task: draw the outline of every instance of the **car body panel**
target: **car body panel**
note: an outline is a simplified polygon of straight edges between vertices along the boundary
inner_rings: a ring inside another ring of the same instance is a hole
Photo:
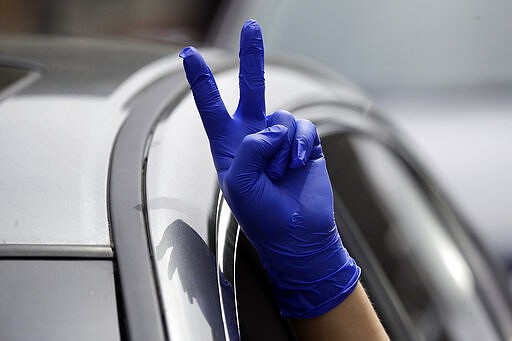
[[[107,260],[30,260],[0,260],[0,331],[0,339],[5,340],[104,340],[114,341],[121,339],[118,320],[115,288],[112,262]]]
[[[114,139],[127,114],[124,106],[130,98],[161,73],[163,61],[151,66],[147,65],[174,50],[170,47],[154,46],[150,49],[137,48],[126,43],[96,42],[87,39],[77,40],[38,37],[25,39],[5,38],[0,45],[0,64],[5,65],[19,64],[29,67],[34,67],[42,76],[32,84],[0,102],[0,157],[3,163],[0,172],[2,194],[7,198],[1,206],[0,217],[0,244],[48,245],[100,245],[110,248],[111,242],[109,232],[106,197],[108,166]]]
[[[72,38],[45,36],[29,36],[1,36],[0,51],[1,58],[9,58],[14,60],[30,62],[40,66],[44,70],[45,74],[41,80],[23,91],[20,95],[67,95],[99,97],[107,97],[115,91],[120,85],[137,71],[154,61],[176,51],[176,47],[139,41],[135,44],[131,40],[113,39]]]
[[[193,98],[189,95],[161,120],[155,131],[151,143],[146,174],[146,193],[150,234],[160,287],[167,289],[161,291],[165,314],[170,333],[170,338],[174,340],[192,339],[203,340],[224,338],[220,309],[216,277],[216,263],[208,245],[208,227],[215,208],[217,189],[216,175],[211,158],[206,137],[202,130],[200,119],[194,110]]]

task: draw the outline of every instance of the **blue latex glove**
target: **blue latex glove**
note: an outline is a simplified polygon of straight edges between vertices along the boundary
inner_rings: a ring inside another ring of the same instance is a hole
[[[208,137],[221,188],[232,211],[246,235],[255,247],[270,277],[281,313],[285,317],[307,318],[321,315],[341,303],[354,290],[360,275],[360,269],[343,246],[334,220],[332,191],[319,139],[314,124],[305,120],[295,120],[292,115],[282,110],[265,117],[263,54],[263,43],[260,27],[254,20],[245,23],[241,33],[240,60],[240,99],[238,107],[233,116],[229,115],[221,99],[211,71],[195,48],[187,47],[179,54],[184,60],[185,70]]]

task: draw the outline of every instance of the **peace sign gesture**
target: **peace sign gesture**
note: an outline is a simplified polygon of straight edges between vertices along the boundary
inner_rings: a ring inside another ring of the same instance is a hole
[[[265,107],[264,51],[261,30],[258,24],[253,20],[249,20],[244,25],[242,29],[240,47],[240,70],[239,75],[240,97],[237,109],[232,116],[228,113],[219,93],[214,77],[210,69],[200,54],[192,47],[185,48],[180,54],[184,61],[184,66],[188,81],[191,86],[195,101],[209,139],[214,161],[221,182],[233,159],[240,144],[245,136],[261,131],[267,127]]]
[[[278,111],[270,115],[265,114],[264,52],[261,29],[253,19],[243,25],[240,42],[239,103],[233,115],[229,114],[221,98],[214,78],[209,67],[195,48],[187,47],[180,54],[195,101],[208,137],[221,188],[232,211],[249,239],[255,247],[273,283],[278,303],[284,316],[305,317],[317,316],[335,306],[351,293],[357,283],[360,270],[343,247],[334,221],[332,192],[320,143],[315,126],[307,120],[297,120],[287,111]]]

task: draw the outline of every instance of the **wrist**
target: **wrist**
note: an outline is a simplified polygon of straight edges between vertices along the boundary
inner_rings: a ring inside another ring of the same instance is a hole
[[[361,270],[342,244],[337,231],[332,241],[318,252],[309,252],[305,255],[290,254],[280,253],[277,259],[273,254],[271,263],[260,253],[260,257],[269,274],[278,305],[283,317],[308,318],[321,315],[338,305],[350,295],[356,286],[360,276]]]

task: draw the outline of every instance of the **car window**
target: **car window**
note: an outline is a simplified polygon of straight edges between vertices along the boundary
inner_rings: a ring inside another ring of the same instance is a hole
[[[0,90],[1,90],[11,85],[22,78],[27,75],[28,71],[23,69],[4,66],[0,65]]]
[[[336,212],[347,212],[355,228],[361,232],[413,324],[421,339],[434,340],[451,339],[455,340],[480,339],[492,340],[498,337],[478,292],[474,275],[460,250],[446,229],[445,223],[407,166],[385,146],[366,136],[348,133],[328,136],[322,139],[334,192],[337,199]],[[342,236],[348,227],[340,226]]]
[[[5,58],[0,58],[0,101],[4,99],[22,89],[27,86],[40,77],[40,70],[30,69],[29,70],[28,66],[24,67],[12,65],[12,60],[5,60]]]

